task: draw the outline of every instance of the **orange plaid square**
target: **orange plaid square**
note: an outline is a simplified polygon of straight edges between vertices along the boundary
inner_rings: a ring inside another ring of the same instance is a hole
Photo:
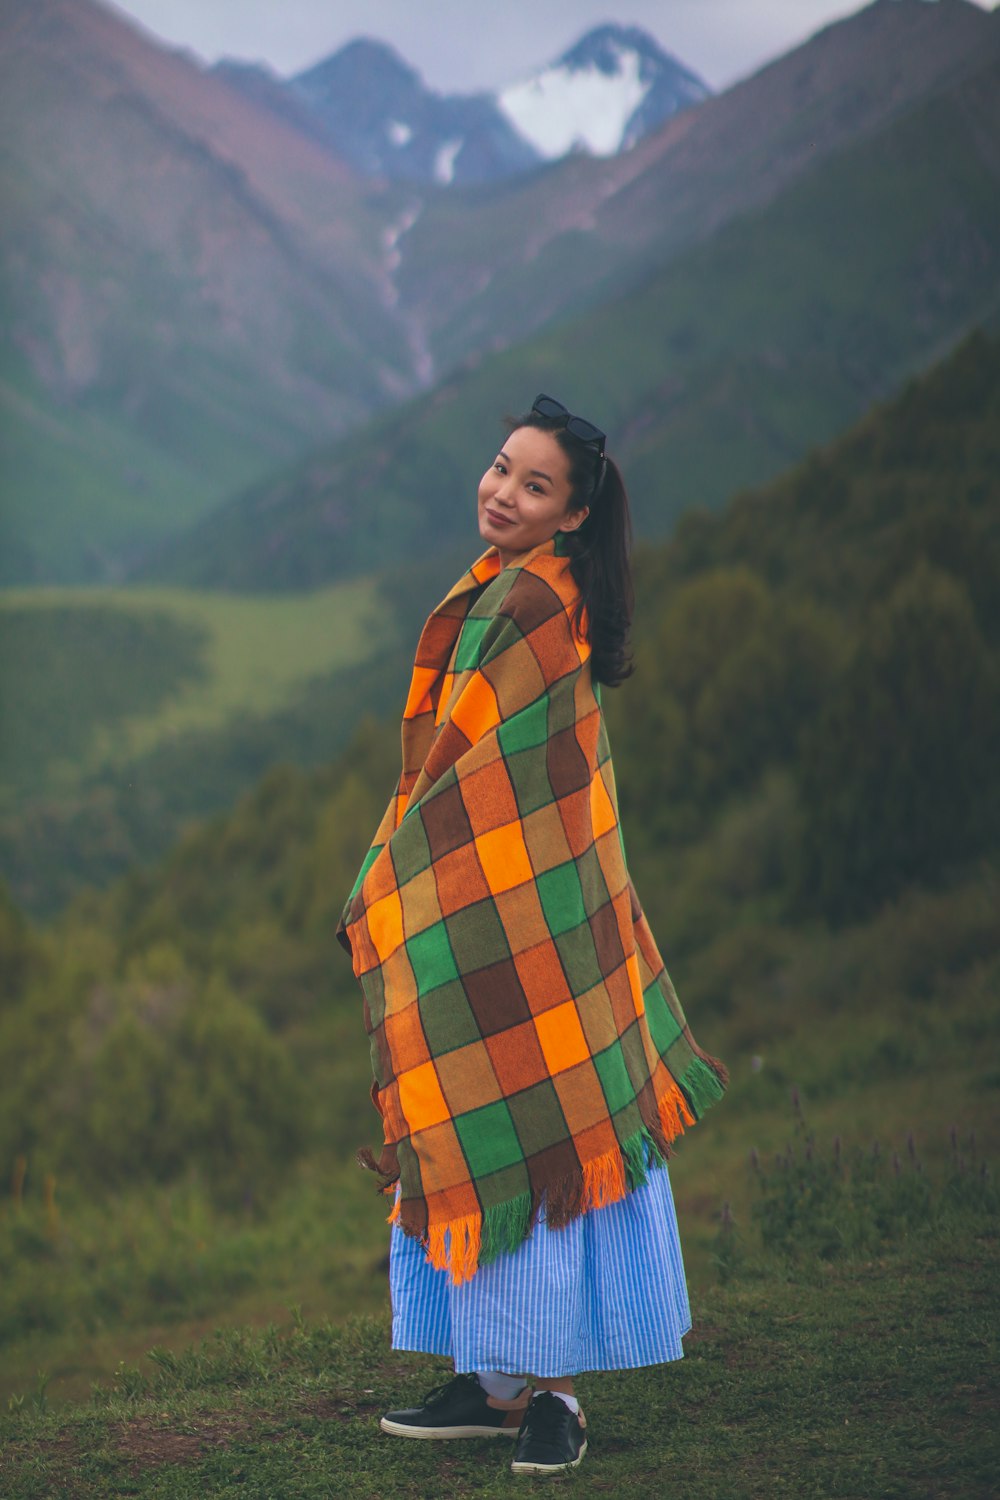
[[[369,934],[380,960],[384,962],[402,943],[404,937],[402,907],[400,896],[397,890],[393,890],[369,906],[366,914]]]
[[[451,708],[450,720],[466,737],[470,744],[475,744],[500,722],[501,717],[495,691],[482,674],[472,674]]]
[[[626,965],[631,987],[633,1004],[637,1017],[645,1014],[645,1008],[643,998],[643,987],[639,969],[639,963],[635,953],[626,957]]]
[[[594,835],[596,839],[611,829],[617,828],[617,820],[610,796],[603,780],[603,775],[599,773],[593,777],[590,788],[590,801]]]
[[[393,1057],[397,1073],[401,1074],[414,1069],[430,1060],[430,1054],[420,1018],[419,1008],[416,1003],[410,1003],[401,1011],[386,1015],[384,1024],[387,1044]]]
[[[589,1050],[575,1005],[570,1001],[533,1018],[534,1023],[549,1072],[554,1075],[564,1071],[589,1058]]]
[[[429,711],[432,706],[430,690],[438,679],[439,673],[436,668],[415,666],[412,674],[410,687],[404,711],[404,718],[411,718],[420,713]]]
[[[609,1119],[605,1119],[589,1127],[584,1128],[574,1140],[580,1159],[586,1161],[603,1156],[615,1149],[619,1144],[612,1124]]]
[[[482,868],[492,892],[497,893],[533,879],[533,871],[523,836],[521,822],[517,820],[480,835],[474,840]]]
[[[424,1130],[450,1118],[450,1110],[443,1096],[434,1063],[429,1062],[400,1075],[397,1080],[400,1106],[410,1131]]]
[[[571,997],[565,974],[555,945],[550,938],[532,948],[514,955],[514,962],[520,981],[534,1013],[551,1009],[567,1000]]]
[[[461,786],[463,800],[474,833],[478,835],[518,820],[519,812],[507,769],[500,758],[463,778]]]
[[[433,1224],[447,1224],[480,1212],[480,1203],[474,1187],[470,1182],[457,1184],[445,1190],[428,1192],[426,1197],[429,1222]]]
[[[546,1061],[540,1048],[534,1022],[528,1022],[489,1037],[485,1041],[496,1077],[505,1095],[516,1092],[539,1083],[548,1076]]]
[[[432,868],[437,878],[437,903],[442,914],[448,915],[490,895],[490,889],[485,876],[475,862],[469,858],[468,850],[465,846],[439,856]]]

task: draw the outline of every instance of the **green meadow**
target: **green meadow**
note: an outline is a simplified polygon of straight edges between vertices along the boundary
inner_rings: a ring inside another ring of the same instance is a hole
[[[104,588],[54,587],[0,590],[0,662],[7,713],[0,743],[0,778],[8,798],[63,789],[104,767],[119,767],[187,733],[219,730],[236,716],[265,714],[279,709],[311,679],[345,665],[362,663],[385,643],[386,631],[375,579],[361,577],[299,596],[237,596],[178,588],[142,587]]]

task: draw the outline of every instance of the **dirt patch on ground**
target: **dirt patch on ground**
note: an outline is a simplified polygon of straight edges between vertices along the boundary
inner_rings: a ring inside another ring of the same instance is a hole
[[[385,1410],[385,1404],[368,1400],[360,1401],[348,1397],[329,1395],[296,1401],[294,1408],[285,1414],[287,1420],[292,1421],[298,1416],[345,1423],[356,1417],[362,1417]]]
[[[254,1430],[257,1424],[254,1416],[213,1417],[184,1422],[184,1430],[158,1425],[154,1418],[139,1417],[119,1425],[114,1437],[118,1451],[127,1460],[129,1473],[134,1477],[145,1470],[167,1464],[178,1465],[195,1462],[213,1448],[225,1447]],[[261,1422],[271,1422],[270,1414],[261,1414]]]
[[[178,1465],[196,1462],[208,1452],[250,1436],[258,1440],[281,1442],[287,1429],[296,1427],[297,1419],[306,1418],[345,1423],[359,1416],[365,1416],[382,1409],[374,1402],[354,1402],[333,1395],[317,1397],[300,1402],[277,1418],[273,1412],[246,1413],[235,1415],[207,1415],[185,1420],[181,1427],[158,1424],[154,1417],[138,1417],[119,1425],[113,1437],[118,1451],[127,1461],[129,1473],[134,1477],[144,1470],[166,1464]]]

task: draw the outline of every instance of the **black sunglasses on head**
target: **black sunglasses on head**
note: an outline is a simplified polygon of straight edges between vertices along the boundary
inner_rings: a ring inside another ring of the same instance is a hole
[[[606,434],[591,423],[581,417],[572,415],[562,403],[544,394],[538,394],[532,406],[532,412],[547,418],[564,419],[565,430],[580,442],[597,446],[599,458],[604,458]]]

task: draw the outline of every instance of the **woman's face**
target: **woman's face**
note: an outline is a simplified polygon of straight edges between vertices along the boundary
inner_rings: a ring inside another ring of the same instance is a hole
[[[570,509],[570,466],[568,457],[552,433],[532,427],[515,428],[480,482],[478,494],[479,531],[484,540],[497,546],[502,565],[552,537],[558,531],[573,531],[585,520],[589,508]]]

